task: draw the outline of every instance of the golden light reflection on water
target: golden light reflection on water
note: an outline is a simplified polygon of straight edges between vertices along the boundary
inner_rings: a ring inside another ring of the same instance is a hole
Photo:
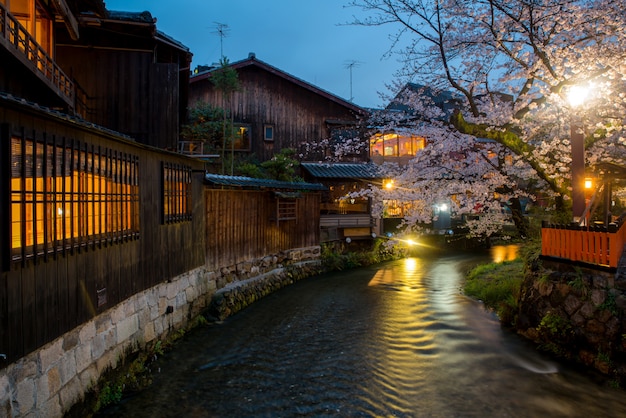
[[[491,248],[491,254],[492,262],[499,263],[505,261],[511,261],[517,259],[519,249],[519,245],[515,244],[510,245],[503,245],[495,246]]]
[[[390,406],[402,415],[411,413],[413,409],[412,400],[417,398],[424,387],[428,375],[432,372],[431,366],[440,353],[436,342],[437,324],[431,304],[430,283],[430,270],[426,261],[416,257],[409,257],[380,268],[367,285],[377,287],[385,293],[381,298],[369,330],[371,334],[367,340],[368,346],[364,358],[369,367],[370,379],[362,385],[361,389],[364,393],[361,401],[370,404],[371,409],[368,413],[387,410]]]

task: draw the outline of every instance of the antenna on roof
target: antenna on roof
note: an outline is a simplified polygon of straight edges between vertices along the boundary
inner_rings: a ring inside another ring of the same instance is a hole
[[[350,79],[350,99],[351,103],[353,101],[352,86],[352,69],[360,66],[361,62],[360,62],[356,60],[350,60],[352,61],[347,61],[343,67],[349,69]]]
[[[218,35],[220,38],[220,59],[224,58],[223,49],[223,39],[228,36],[229,30],[228,25],[226,24],[221,23],[217,22],[214,22],[215,26],[215,31],[211,33],[219,34]]]

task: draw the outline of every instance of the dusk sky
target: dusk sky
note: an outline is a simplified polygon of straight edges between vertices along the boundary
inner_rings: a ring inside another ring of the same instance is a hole
[[[188,47],[193,55],[192,69],[199,65],[217,63],[220,58],[220,37],[217,32],[218,23],[227,25],[227,32],[223,42],[223,55],[233,62],[247,58],[250,52],[254,52],[257,58],[283,71],[347,100],[350,100],[350,72],[347,65],[355,61],[352,72],[352,95],[354,104],[364,107],[380,107],[386,104],[380,97],[379,91],[389,95],[386,85],[392,82],[395,71],[400,67],[396,57],[384,58],[390,46],[389,34],[394,32],[394,27],[363,27],[343,24],[351,21],[354,15],[364,17],[363,10],[352,7],[344,7],[349,0],[322,0],[308,1],[286,0],[182,0],[175,2],[160,0],[105,0],[107,9],[119,11],[149,11],[157,20],[157,28]]]

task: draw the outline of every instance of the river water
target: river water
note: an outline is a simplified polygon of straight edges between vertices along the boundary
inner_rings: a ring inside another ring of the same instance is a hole
[[[484,310],[481,304],[463,296],[460,291],[466,269],[481,262],[510,256],[510,247],[500,247],[491,252],[446,256],[434,259],[408,258],[373,267],[334,273],[306,279],[268,296],[227,320],[192,331],[173,349],[151,366],[155,372],[153,385],[148,389],[103,412],[100,416],[145,417],[566,417],[626,417],[626,393],[609,388],[592,378],[540,354],[519,337],[502,329],[494,315]]]

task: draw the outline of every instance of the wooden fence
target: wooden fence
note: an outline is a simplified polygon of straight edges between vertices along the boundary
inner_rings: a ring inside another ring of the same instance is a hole
[[[542,230],[542,256],[561,258],[567,260],[605,267],[613,269],[617,268],[620,259],[626,242],[626,223],[610,224],[608,228],[603,226],[597,227],[580,227],[560,225],[543,225]]]
[[[320,199],[319,192],[304,192],[297,198],[292,199],[295,206],[293,216],[279,219],[280,211],[277,202],[281,198],[271,190],[238,190],[206,189],[206,232],[207,264],[209,268],[234,265],[291,249],[319,245],[319,215]]]

